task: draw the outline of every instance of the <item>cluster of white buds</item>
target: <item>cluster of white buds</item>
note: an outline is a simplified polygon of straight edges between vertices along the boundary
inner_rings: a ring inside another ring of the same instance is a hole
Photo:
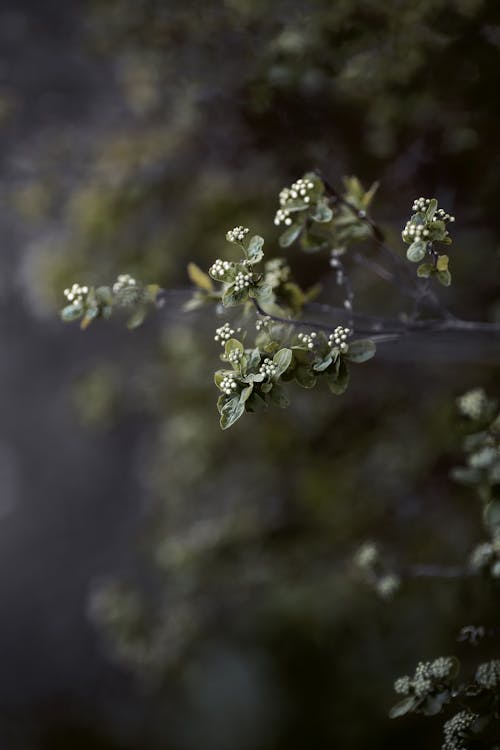
[[[82,286],[76,283],[71,287],[64,290],[64,295],[67,299],[70,302],[74,305],[82,305],[83,302],[89,291],[89,288],[86,286]]]
[[[390,573],[382,576],[378,579],[375,585],[376,592],[384,599],[391,599],[401,586],[401,581],[398,575]]]
[[[482,416],[488,401],[485,391],[481,388],[475,388],[465,393],[457,399],[457,406],[459,411],[462,415],[471,419],[477,420],[481,419]]]
[[[444,733],[444,741],[442,746],[442,750],[464,750],[467,746],[464,733],[468,731],[472,725],[480,716],[467,709],[460,712],[444,723],[443,729]]]
[[[288,204],[300,199],[307,204],[311,202],[311,198],[310,191],[314,189],[314,182],[308,179],[301,178],[288,187],[284,188],[279,195],[280,208],[275,215],[274,224],[278,226],[283,223],[288,226],[292,224],[292,220],[290,216],[290,211],[287,207]]]
[[[474,572],[479,572],[493,561],[494,555],[494,550],[492,544],[486,542],[478,545],[471,554],[469,562],[470,566]]]
[[[266,328],[268,327],[271,322],[271,320],[270,316],[262,316],[256,320],[255,326],[257,331],[261,331],[261,329]]]
[[[421,212],[426,211],[430,204],[432,199],[421,197],[414,201],[412,206],[412,210]],[[455,221],[455,217],[445,212],[442,208],[437,209],[433,218],[433,221],[440,220],[445,222],[448,221],[453,222]]]
[[[426,224],[416,223],[410,219],[406,224],[404,229],[402,233],[403,240],[408,241],[416,241],[421,240],[428,237],[429,233],[429,229],[424,225]]]
[[[414,200],[412,207],[413,212],[414,211],[425,211],[429,205],[431,201],[431,199],[422,197],[419,198]]]
[[[234,291],[241,291],[246,288],[250,287],[252,280],[252,273],[247,273],[239,272],[236,277],[234,281]]]
[[[481,664],[477,669],[475,679],[481,686],[487,689],[493,689],[500,686],[500,660],[496,659],[489,662]]]
[[[240,349],[234,349],[227,355],[227,359],[230,363],[235,364],[236,364],[240,362],[243,356],[243,351]]]
[[[309,334],[303,333],[299,333],[297,337],[299,341],[309,349],[313,349],[315,344],[315,340],[317,336],[316,332],[312,332]]]
[[[225,260],[217,259],[209,269],[210,274],[214,277],[222,279],[229,270],[231,269],[232,265],[229,261]]]
[[[356,553],[354,560],[355,565],[364,570],[373,568],[379,557],[379,553],[376,545],[370,542],[367,542],[360,547]]]
[[[225,342],[229,340],[234,334],[235,330],[231,328],[229,322],[225,322],[224,325],[216,329],[216,332],[214,338],[215,341],[220,341],[222,346],[224,346]]]
[[[275,377],[277,370],[276,366],[270,358],[265,358],[259,369],[259,373],[268,377]]]
[[[233,375],[229,374],[223,378],[220,384],[220,390],[227,395],[232,395],[235,390],[237,389],[238,385]]]
[[[132,288],[136,288],[137,284],[136,280],[128,274],[122,274],[118,276],[116,281],[113,285],[112,289],[115,294],[119,293],[125,289]]]
[[[405,676],[398,678],[394,683],[394,689],[396,693],[406,696],[411,692],[412,682],[409,676],[405,675]]]
[[[446,222],[448,221],[452,223],[456,220],[454,216],[447,213],[442,209],[437,209],[435,216],[433,217],[433,221],[441,220],[442,221]]]
[[[419,662],[413,677],[405,676],[398,679],[394,684],[394,688],[397,693],[404,695],[408,695],[413,692],[417,697],[421,697],[433,691],[437,684],[450,677],[454,669],[455,665],[454,660],[449,657],[440,657],[432,662]]]
[[[290,211],[288,209],[284,209],[280,208],[276,213],[274,220],[274,225],[278,226],[283,223],[287,226],[290,226],[292,223],[292,219],[290,215]]]
[[[332,334],[330,334],[328,341],[329,346],[333,347],[335,346],[339,347],[342,353],[346,353],[348,350],[347,338],[351,331],[349,327],[337,326]]]
[[[227,232],[226,237],[227,240],[232,243],[241,242],[244,240],[246,236],[249,232],[249,228],[241,226],[237,226]]]

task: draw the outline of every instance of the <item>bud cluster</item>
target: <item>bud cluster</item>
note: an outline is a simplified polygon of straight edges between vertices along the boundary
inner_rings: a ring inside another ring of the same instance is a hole
[[[246,236],[249,232],[249,228],[241,226],[237,226],[227,232],[226,237],[227,241],[233,243],[242,242]]]
[[[78,283],[74,283],[70,289],[68,288],[64,290],[64,295],[67,299],[70,302],[74,305],[81,306],[83,303],[90,289],[86,286],[79,285]]]

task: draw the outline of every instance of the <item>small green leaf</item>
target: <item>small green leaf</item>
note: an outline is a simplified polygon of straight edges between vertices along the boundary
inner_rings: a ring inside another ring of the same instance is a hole
[[[243,414],[245,410],[245,403],[240,400],[240,395],[235,396],[231,396],[224,404],[221,410],[220,426],[223,430],[227,429],[235,423]]]
[[[246,387],[242,389],[240,396],[240,401],[241,403],[245,403],[250,397],[253,391],[253,383],[251,383]]]
[[[249,296],[255,298],[260,303],[264,304],[270,301],[272,297],[272,289],[270,285],[261,282],[258,286],[254,287],[250,287],[249,292]]]
[[[409,247],[406,254],[407,259],[412,262],[419,262],[425,257],[426,251],[426,243],[420,240],[415,240]]]
[[[486,525],[491,529],[494,534],[500,531],[500,500],[494,500],[488,504],[484,510],[484,520]]]
[[[211,280],[209,276],[205,273],[194,263],[190,262],[187,267],[188,275],[190,279],[198,288],[209,292],[213,291],[213,285]]]
[[[436,212],[438,206],[438,202],[437,200],[433,198],[430,202],[426,210],[426,221],[431,222]]]
[[[266,401],[258,394],[254,391],[247,400],[245,404],[245,407],[248,412],[258,412],[265,411],[268,407]]]
[[[294,376],[296,381],[300,386],[304,388],[309,389],[313,388],[316,384],[316,378],[314,374],[308,365],[303,364],[296,367],[294,371]]]
[[[449,700],[449,693],[447,690],[436,695],[428,696],[420,709],[424,715],[431,716],[437,715],[442,711],[443,707]]]
[[[282,348],[274,355],[273,359],[273,363],[276,367],[276,373],[274,377],[277,379],[287,370],[290,365],[292,361],[293,354],[291,349],[286,348]]]
[[[312,220],[319,223],[327,223],[331,221],[333,217],[333,212],[331,208],[327,205],[326,201],[320,201],[312,210],[310,214]]]
[[[313,365],[313,370],[316,372],[321,372],[328,368],[333,361],[333,358],[331,354],[329,354],[323,359]]]
[[[342,395],[348,387],[349,381],[349,371],[343,359],[339,359],[337,363],[338,367],[338,372],[331,373],[327,371],[327,381],[330,391],[336,395]]]
[[[302,230],[302,224],[298,223],[294,223],[286,230],[281,235],[279,239],[279,243],[281,247],[285,248],[290,246],[297,238],[300,234]]]
[[[445,254],[443,255],[439,255],[437,260],[436,265],[437,270],[441,272],[443,271],[447,271],[448,270],[449,260],[449,256]]]
[[[389,713],[389,718],[397,718],[405,715],[413,710],[417,702],[414,696],[410,696],[405,698],[392,707]]]
[[[255,235],[250,239],[248,247],[246,252],[248,260],[253,264],[255,264],[259,262],[263,259],[264,255],[262,248],[264,244],[264,239],[257,235]]]
[[[99,286],[95,291],[95,299],[99,304],[108,306],[112,306],[113,302],[113,295],[112,291],[109,287],[105,286]]]
[[[62,309],[60,313],[61,319],[65,322],[72,322],[82,317],[84,311],[81,306],[73,305],[69,305]]]
[[[99,307],[91,307],[86,310],[84,317],[82,318],[80,326],[81,330],[86,330],[91,323],[98,317],[99,313]]]
[[[433,268],[432,264],[426,263],[419,265],[417,269],[417,276],[421,278],[429,278],[433,272],[434,268]]]
[[[139,306],[134,312],[127,322],[127,328],[130,330],[136,329],[143,323],[147,313],[147,309],[143,306]]]
[[[453,480],[466,485],[475,485],[479,483],[481,479],[481,475],[478,470],[467,467],[455,467],[450,471],[450,476]]]
[[[447,270],[443,270],[445,271],[439,271],[437,274],[437,278],[439,282],[440,283],[444,286],[447,287],[451,285],[451,275],[449,271]]]
[[[376,347],[373,341],[368,339],[359,339],[351,343],[350,342],[348,352],[343,356],[350,361],[357,363],[361,363],[369,360],[376,354]]]
[[[244,352],[243,344],[239,341],[231,337],[225,344],[224,351],[225,349],[225,355],[227,356],[234,351]]]
[[[248,288],[235,290],[234,284],[225,291],[222,298],[222,302],[225,307],[231,307],[236,306],[245,302],[248,298]]]
[[[278,384],[275,384],[272,389],[270,393],[270,398],[273,404],[279,408],[286,408],[290,405],[290,401],[286,392],[283,387]]]

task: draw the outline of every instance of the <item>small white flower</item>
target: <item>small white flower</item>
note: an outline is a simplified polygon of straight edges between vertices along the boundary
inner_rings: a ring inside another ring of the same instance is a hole
[[[230,230],[226,234],[226,238],[229,242],[234,243],[239,242],[243,242],[246,236],[249,232],[249,228],[241,226],[237,226]]]

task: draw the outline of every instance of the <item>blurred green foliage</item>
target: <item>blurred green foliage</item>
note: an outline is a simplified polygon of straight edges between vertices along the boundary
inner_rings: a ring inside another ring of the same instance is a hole
[[[370,382],[354,386],[340,402],[326,393],[300,394],[292,409],[236,424],[229,437],[216,426],[209,372],[218,357],[210,337],[216,317],[180,315],[181,297],[171,297],[157,323],[146,323],[147,349],[127,372],[111,366],[114,353],[75,385],[74,401],[89,429],[123,424],[132,411],[149,418],[151,437],[137,448],[141,477],[158,502],[137,538],[147,561],[137,576],[94,591],[89,607],[115,654],[139,672],[170,710],[161,735],[162,746],[191,750],[398,747],[440,747],[442,722],[388,721],[393,678],[412,669],[417,660],[456,652],[467,666],[489,656],[488,638],[475,649],[454,642],[463,624],[495,624],[498,591],[472,580],[408,580],[392,602],[383,601],[363,584],[349,560],[364,539],[380,541],[398,566],[426,562],[460,564],[482,536],[480,513],[468,490],[451,485],[447,475],[460,450],[453,410],[454,397],[477,382],[498,389],[498,345],[482,361],[451,348],[440,358],[405,350],[400,359],[383,356],[373,362]],[[39,237],[30,258],[28,295],[54,310],[61,305],[60,290],[77,280],[90,286],[125,272],[168,288],[186,286],[188,260],[205,269],[219,253],[227,228],[240,223],[266,236],[269,246],[278,249],[278,229],[271,233],[277,191],[306,169],[317,167],[335,184],[343,173],[357,173],[365,183],[380,179],[384,190],[376,211],[395,238],[414,196],[435,194],[457,215],[453,291],[444,290],[448,305],[465,316],[488,319],[498,302],[499,175],[496,161],[500,56],[500,5],[494,0],[337,0],[232,0],[220,1],[92,0],[82,14],[87,55],[100,55],[116,72],[115,110],[75,147],[71,137],[47,138],[39,156],[39,176],[20,185],[11,202],[30,220]],[[324,297],[330,301],[329,265],[320,256],[297,257],[290,251],[295,273],[305,288],[324,275]],[[401,309],[399,305],[353,270],[353,282],[373,311]]]

